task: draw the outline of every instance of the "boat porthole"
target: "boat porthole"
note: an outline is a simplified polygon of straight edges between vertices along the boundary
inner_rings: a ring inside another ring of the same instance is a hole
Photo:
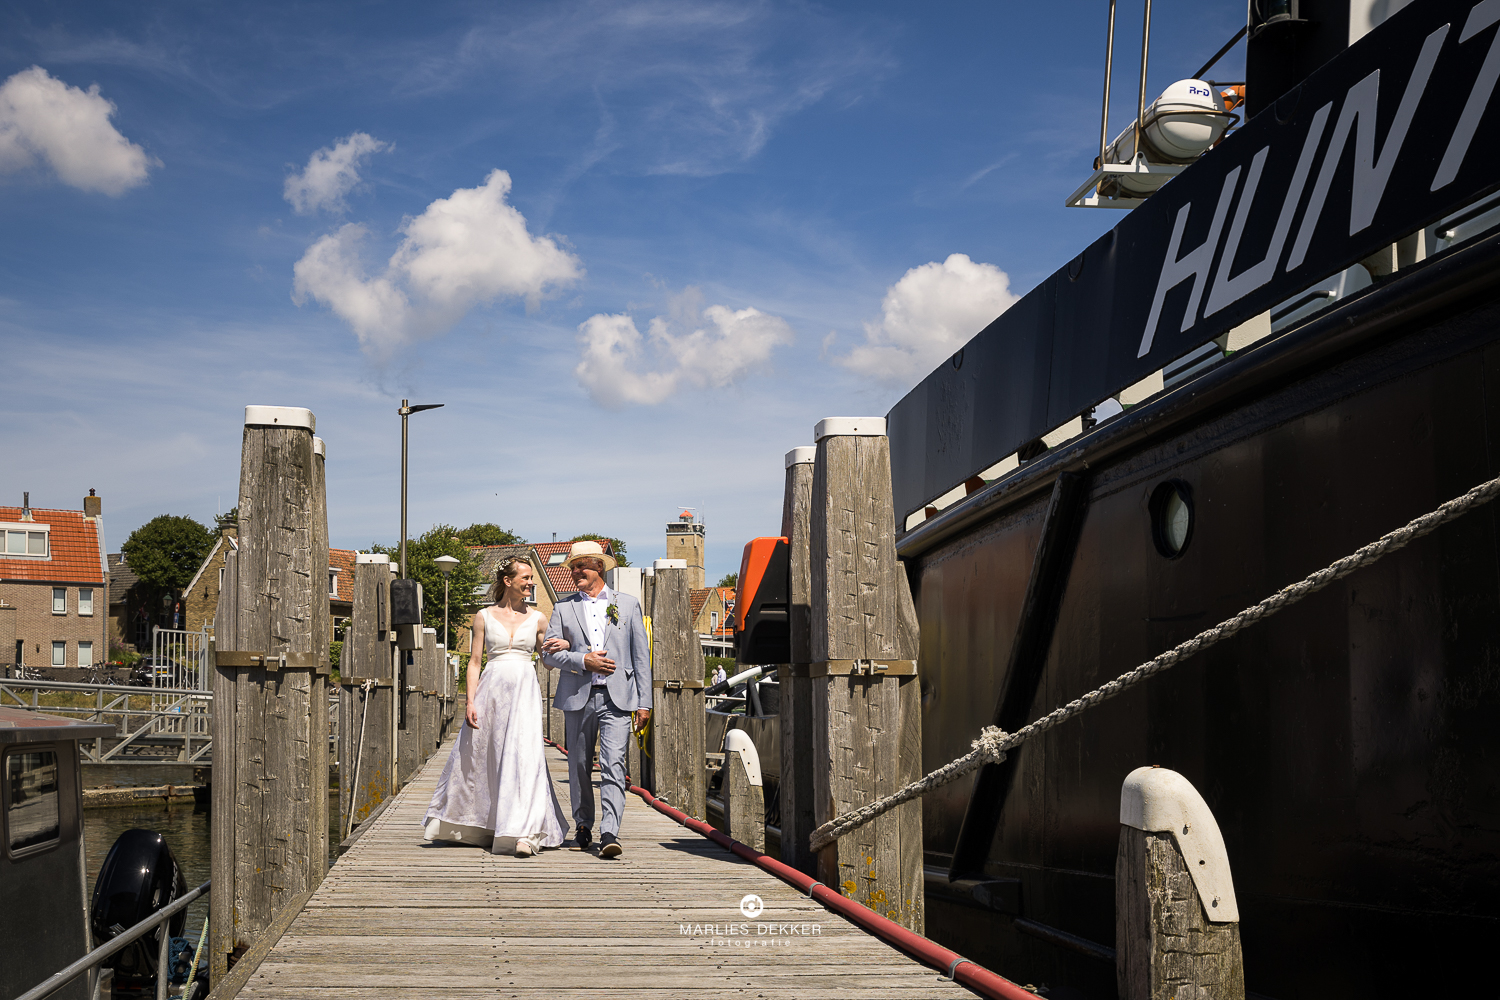
[[[1160,554],[1167,558],[1179,558],[1191,542],[1195,521],[1191,490],[1187,484],[1178,480],[1168,480],[1158,485],[1151,495],[1150,506],[1153,539]]]

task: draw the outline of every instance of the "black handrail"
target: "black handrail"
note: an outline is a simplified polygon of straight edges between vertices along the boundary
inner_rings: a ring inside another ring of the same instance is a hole
[[[43,1000],[67,985],[79,975],[98,965],[150,931],[186,908],[191,902],[209,893],[211,878],[171,903],[158,912],[134,925],[53,975],[37,986],[16,998],[16,1000]],[[167,968],[158,968],[158,977],[167,975]]]

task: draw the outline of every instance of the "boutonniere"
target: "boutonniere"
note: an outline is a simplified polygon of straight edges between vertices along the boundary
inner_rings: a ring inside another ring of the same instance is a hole
[[[618,604],[610,603],[606,610],[606,614],[609,621],[613,624],[618,625],[620,620]]]

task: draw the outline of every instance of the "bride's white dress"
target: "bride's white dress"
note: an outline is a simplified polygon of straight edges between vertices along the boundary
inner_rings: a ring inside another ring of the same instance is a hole
[[[560,846],[564,838],[566,820],[549,775],[543,751],[543,702],[532,659],[545,618],[535,612],[511,633],[488,609],[482,610],[487,661],[480,676],[476,699],[479,727],[477,731],[464,722],[424,818],[424,839],[484,845],[494,853],[514,854],[517,840],[525,838],[535,848]]]

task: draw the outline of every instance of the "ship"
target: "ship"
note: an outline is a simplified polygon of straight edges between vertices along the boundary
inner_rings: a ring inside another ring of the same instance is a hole
[[[1207,95],[1221,113],[1241,97],[1238,119],[1189,163],[1133,155],[1150,141],[1145,111],[1113,144],[1105,128],[1090,190],[1074,203],[1126,201],[1119,223],[1042,282],[923,379],[888,412],[897,541],[920,619],[924,770],[963,756],[985,725],[1013,731],[1500,474],[1500,73],[1500,3],[1429,0],[1404,5],[1363,0],[1252,0],[1245,32],[1245,80]],[[1116,997],[1114,884],[1123,779],[1142,765],[1174,769],[1198,788],[1221,828],[1237,893],[1247,995],[1272,999],[1399,996],[1417,989],[1474,991],[1500,919],[1500,510],[1484,506],[1279,614],[1027,743],[1007,760],[923,797],[927,936],[1050,998]]]

